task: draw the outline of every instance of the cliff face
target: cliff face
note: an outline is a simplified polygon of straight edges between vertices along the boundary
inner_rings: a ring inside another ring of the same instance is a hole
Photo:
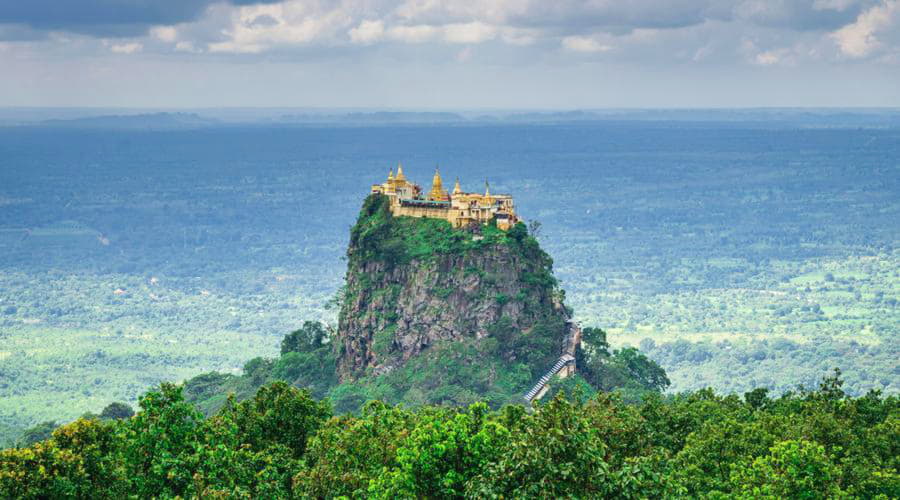
[[[541,361],[553,359],[565,351],[573,350],[574,327],[552,274],[552,261],[522,225],[505,232],[490,226],[454,231],[445,221],[391,216],[382,197],[372,196],[366,202],[352,231],[348,255],[348,266],[338,329],[338,372],[342,381],[390,372],[411,358],[445,341],[493,337],[501,344],[499,350],[510,361],[536,359],[533,352],[525,354],[516,349],[543,349]],[[537,344],[520,341],[537,330],[546,342]]]

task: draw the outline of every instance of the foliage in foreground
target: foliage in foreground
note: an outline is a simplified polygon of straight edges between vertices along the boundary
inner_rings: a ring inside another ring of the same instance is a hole
[[[522,396],[555,360],[556,334],[563,326],[558,318],[554,321],[540,321],[526,336],[515,330],[504,317],[492,326],[486,338],[437,343],[399,368],[386,374],[365,376],[352,382],[339,383],[335,374],[335,357],[329,331],[318,322],[306,321],[301,328],[287,335],[281,343],[281,355],[276,358],[255,358],[246,363],[241,376],[211,372],[189,379],[184,386],[185,399],[194,404],[206,415],[212,415],[227,402],[227,394],[234,394],[238,401],[252,397],[260,387],[278,380],[309,391],[315,399],[330,399],[336,413],[358,412],[366,401],[373,400],[409,406],[434,405],[466,406],[482,401],[493,409],[521,402]],[[658,364],[632,348],[610,351],[605,332],[600,328],[584,328],[584,341],[576,352],[580,375],[570,380],[553,382],[551,396],[561,389],[570,394],[577,385],[584,398],[598,391],[620,391],[628,401],[639,399],[642,393],[664,391],[670,382]]]
[[[900,400],[873,392],[857,399],[846,396],[838,376],[826,379],[817,391],[787,394],[771,400],[763,389],[747,393],[743,399],[706,390],[665,399],[653,394],[632,405],[609,393],[598,393],[583,403],[560,394],[531,413],[519,405],[492,411],[482,402],[463,408],[425,406],[412,410],[370,401],[358,415],[332,416],[328,402],[317,402],[308,393],[279,382],[264,387],[252,398],[237,404],[232,397],[213,417],[205,418],[183,398],[181,386],[166,384],[142,397],[138,414],[123,420],[80,419],[56,430],[51,438],[28,447],[0,451],[0,497],[30,498],[217,497],[329,497],[376,498],[550,497],[860,498],[897,498],[900,488]]]

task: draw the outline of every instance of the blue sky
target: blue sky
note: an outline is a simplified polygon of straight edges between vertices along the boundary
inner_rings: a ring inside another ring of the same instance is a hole
[[[500,0],[489,2],[447,0],[221,1],[197,0],[1,0],[0,13],[0,106],[114,106],[137,107],[281,106],[453,109],[519,108],[826,106],[900,106],[900,0]]]

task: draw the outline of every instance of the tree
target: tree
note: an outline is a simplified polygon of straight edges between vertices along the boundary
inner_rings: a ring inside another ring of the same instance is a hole
[[[308,391],[294,388],[283,382],[275,382],[259,389],[255,396],[251,399],[235,404],[233,398],[214,419],[226,421],[235,426],[243,444],[257,451],[264,451],[267,447],[279,444],[286,446],[291,452],[294,458],[301,458],[305,453],[308,440],[331,414],[331,408],[327,401],[319,402],[312,399]]]
[[[282,339],[281,350],[281,354],[283,355],[289,352],[308,352],[323,346],[330,335],[325,327],[320,322],[307,320],[303,324],[301,328],[290,333]]]
[[[826,454],[824,446],[801,439],[782,441],[771,447],[769,455],[756,458],[750,463],[736,466],[730,476],[735,492],[739,498],[768,499],[793,498],[798,499],[825,499],[843,496],[837,481],[839,470]]]
[[[119,402],[113,402],[106,406],[102,411],[99,418],[106,419],[114,419],[112,420],[126,419],[132,417],[134,413],[133,409],[127,404]]]
[[[655,362],[646,357],[643,353],[634,348],[624,348],[613,353],[611,360],[613,364],[617,365],[625,369],[630,376],[643,388],[648,390],[661,391],[668,387],[671,383],[668,378],[664,370]]]
[[[603,459],[607,451],[605,443],[596,438],[596,432],[580,412],[580,407],[559,396],[540,408],[534,415],[523,419],[519,427],[510,430],[512,439],[499,454],[499,459],[470,482],[467,492],[469,496],[518,498],[525,497],[558,498],[563,497],[610,497],[614,493],[608,463]]]
[[[620,393],[599,392],[586,401],[558,396],[528,412],[522,405],[508,405],[493,413],[483,402],[466,409],[426,406],[413,411],[372,401],[364,406],[359,416],[332,417],[328,402],[314,401],[309,393],[280,382],[263,387],[254,397],[238,403],[233,396],[216,415],[206,420],[182,397],[182,387],[166,383],[140,399],[140,411],[129,420],[81,419],[56,429],[50,437],[25,448],[0,450],[0,498],[364,498],[526,498],[534,497],[593,498],[899,498],[900,398],[873,392],[857,399],[843,394],[839,375],[827,377],[817,390],[789,393],[772,400],[762,388],[741,396],[718,396],[710,389],[664,397],[655,391],[629,403]],[[630,363],[606,361],[615,375],[624,377]]]
[[[117,453],[121,442],[115,434],[112,426],[98,420],[79,419],[54,431],[52,438],[34,444],[30,447],[0,451],[0,498],[123,498],[127,496],[128,487]]]
[[[161,497],[188,496],[193,490],[193,477],[198,468],[194,453],[201,443],[204,432],[202,415],[191,405],[183,400],[182,386],[163,382],[158,390],[147,393],[139,402],[141,410],[127,422],[123,435],[124,442],[123,457],[127,475],[131,479],[132,493],[140,497]]]
[[[256,357],[244,364],[243,371],[245,376],[248,377],[254,386],[261,385],[268,377],[273,365],[273,360],[260,357]]]
[[[768,396],[769,388],[757,388],[744,394],[745,401],[752,409],[759,409],[764,407],[772,401]]]
[[[324,424],[309,443],[307,454],[304,459],[308,466],[298,472],[294,479],[294,492],[297,497],[307,498],[346,497],[361,498],[366,496],[370,481],[377,477],[387,468],[395,467],[397,448],[413,426],[414,415],[401,407],[392,407],[376,401],[363,405],[360,417],[344,416],[331,419]]]
[[[542,227],[542,223],[536,220],[532,220],[528,222],[528,233],[535,238],[540,238],[541,234]]]
[[[48,439],[52,434],[53,430],[57,428],[57,423],[54,421],[46,421],[24,430],[17,444],[21,447],[26,447],[35,443]]]
[[[282,382],[277,382],[260,389],[252,399],[237,403],[232,396],[218,414],[207,421],[203,438],[195,453],[198,468],[193,477],[193,490],[198,497],[286,498],[290,496],[293,477],[301,467],[301,460],[306,450],[307,442],[331,413],[327,402],[316,402],[311,399],[308,392],[291,387]]]
[[[610,450],[586,406],[568,401],[559,395],[532,415],[521,417],[509,431],[509,440],[496,454],[497,460],[485,466],[483,471],[468,482],[466,492],[467,497],[510,498],[629,498],[672,497],[673,488],[664,477],[654,471],[659,469],[657,460],[652,457],[617,457],[621,467],[614,467],[606,458],[613,458]]]
[[[442,498],[463,497],[467,482],[474,476],[482,472],[485,466],[495,462],[508,438],[509,431],[498,423],[487,419],[489,409],[483,402],[469,406],[466,411],[450,410],[424,410],[417,413],[416,425],[409,436],[397,450],[396,467],[385,471],[381,476],[371,483],[369,494],[379,498],[415,497],[422,498]]]
[[[582,331],[582,341],[594,356],[609,356],[609,344],[607,341],[607,335],[605,331],[599,328],[589,327],[585,327]]]

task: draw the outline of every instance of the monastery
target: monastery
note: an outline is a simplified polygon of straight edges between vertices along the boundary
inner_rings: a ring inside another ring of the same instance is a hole
[[[492,219],[496,219],[497,227],[503,230],[508,230],[520,220],[516,217],[512,195],[502,194],[491,194],[489,186],[485,181],[485,194],[462,192],[458,178],[451,194],[444,189],[439,171],[435,169],[431,190],[424,196],[420,186],[407,180],[400,163],[395,176],[392,168],[385,183],[372,185],[371,193],[386,195],[390,201],[390,208],[393,215],[401,216],[440,218],[448,221],[456,228],[466,227],[472,224],[486,224]]]

